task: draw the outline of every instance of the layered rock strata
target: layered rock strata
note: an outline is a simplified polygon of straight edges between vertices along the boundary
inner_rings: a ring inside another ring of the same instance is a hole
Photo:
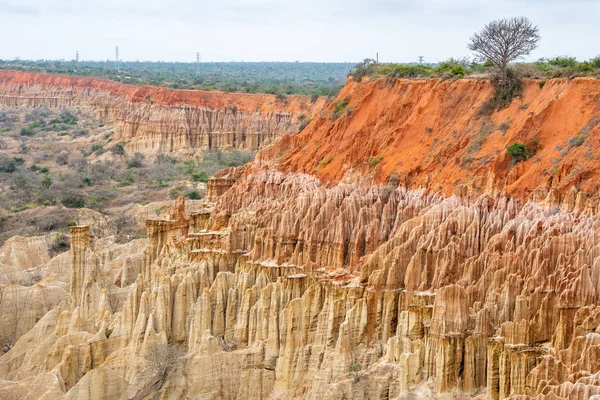
[[[127,143],[126,150],[152,156],[164,153],[180,152],[188,154],[214,149],[227,150],[239,149],[255,151],[271,143],[285,133],[295,133],[300,125],[299,114],[311,115],[322,107],[325,100],[320,99],[313,103],[310,98],[299,96],[287,96],[285,100],[279,100],[273,95],[234,94],[149,87],[138,87],[97,79],[7,71],[0,71],[0,108],[33,107],[64,108],[88,107],[95,110],[100,120],[114,123],[114,141]]]

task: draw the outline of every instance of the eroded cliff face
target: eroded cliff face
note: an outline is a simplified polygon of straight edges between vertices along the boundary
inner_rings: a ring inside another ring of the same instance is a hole
[[[153,87],[137,87],[104,80],[10,71],[0,71],[0,107],[44,107],[55,108],[90,107],[96,111],[100,119],[114,123],[114,141],[125,142],[127,151],[151,155],[176,152],[191,154],[212,149],[229,150],[239,149],[255,151],[273,142],[283,134],[297,132],[300,123],[297,117],[301,114],[310,116],[322,107],[325,100],[320,99],[313,103],[309,98],[298,96],[287,96],[284,102],[271,95],[238,94],[184,90],[175,90]]]
[[[94,238],[87,226],[72,227],[70,298],[51,310],[0,359],[0,395],[24,398],[106,399],[110,398],[345,399],[435,398],[524,399],[590,399],[600,396],[600,242],[597,200],[585,181],[562,185],[549,184],[542,174],[526,182],[533,188],[527,197],[519,180],[477,191],[457,181],[449,194],[429,183],[418,189],[419,175],[406,188],[399,179],[388,180],[366,167],[340,172],[341,182],[333,178],[325,183],[317,175],[327,173],[329,166],[315,159],[315,174],[302,173],[308,164],[294,164],[303,151],[289,145],[289,140],[259,154],[258,160],[245,167],[224,170],[209,180],[205,206],[189,214],[180,198],[166,219],[147,221],[147,239],[122,246],[110,245],[110,240]],[[512,167],[524,173],[546,159]],[[596,130],[585,138],[594,144]],[[587,104],[579,113],[590,115]],[[272,151],[285,151],[280,159]],[[474,178],[486,175],[477,169]],[[502,188],[522,195],[508,195]]]
[[[370,177],[366,182],[384,183],[391,178],[404,186],[414,188],[425,187],[450,195],[456,185],[468,185],[475,194],[505,189],[510,195],[527,196],[540,186],[555,188],[564,193],[574,186],[596,196],[600,174],[596,166],[600,158],[600,80],[589,78],[571,79],[554,79],[546,81],[524,80],[522,97],[516,97],[508,108],[490,115],[481,112],[482,106],[492,96],[493,88],[488,80],[461,79],[457,80],[377,80],[358,84],[349,80],[334,103],[299,134],[284,137],[270,151],[260,154],[266,160],[279,159],[281,170],[311,173],[330,185],[342,180],[354,181]],[[506,152],[507,147],[516,141],[532,148],[533,157],[514,166]],[[341,108],[343,98],[349,103]]]

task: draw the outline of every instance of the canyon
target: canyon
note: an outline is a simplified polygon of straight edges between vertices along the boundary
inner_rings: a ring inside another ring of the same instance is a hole
[[[523,93],[508,108],[487,114],[480,110],[494,90],[489,80],[349,80],[335,101],[305,106],[314,119],[298,133],[290,115],[303,110],[300,99],[290,100],[288,121],[271,139],[252,144],[260,149],[255,160],[244,166],[222,170],[209,179],[205,199],[188,204],[180,197],[168,212],[146,222],[146,238],[118,244],[99,217],[83,219],[70,228],[71,250],[50,258],[43,238],[11,239],[0,248],[0,266],[40,272],[40,280],[31,286],[15,283],[1,287],[3,328],[16,308],[28,323],[15,345],[0,358],[0,398],[14,399],[421,399],[600,399],[600,250],[598,192],[600,149],[600,80],[584,79],[523,80]],[[33,101],[81,101],[115,118],[116,127],[123,108],[135,108],[115,135],[124,135],[139,110],[160,107],[165,129],[149,124],[132,134],[129,149],[157,152],[207,148],[190,144],[188,135],[163,145],[180,106],[224,110],[232,103],[250,119],[246,95],[205,94],[213,98],[192,103],[193,94],[141,87],[136,95],[111,82],[85,90],[87,79],[33,76],[2,72],[0,102],[17,106]],[[516,142],[529,145],[533,154],[518,163],[507,154],[506,148]],[[272,97],[250,98],[265,103],[256,117],[269,119]],[[22,310],[23,298],[34,299]],[[157,105],[145,103],[148,94]]]
[[[103,79],[0,70],[0,107],[6,108],[29,107],[68,108],[86,107],[93,109],[101,121],[110,121],[114,127],[114,142],[123,142],[128,153],[140,153],[147,156],[174,153],[192,155],[215,149],[227,151],[237,149],[255,151],[271,143],[283,134],[297,131],[301,123],[299,116],[309,117],[323,106],[325,99],[321,98],[314,101],[304,96],[289,96],[277,97],[273,95],[229,93],[169,89],[156,87],[127,85]]]

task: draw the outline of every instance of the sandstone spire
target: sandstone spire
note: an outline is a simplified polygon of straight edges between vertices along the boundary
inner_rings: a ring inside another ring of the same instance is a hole
[[[70,226],[71,240],[71,246],[70,250],[72,270],[71,282],[70,286],[71,298],[74,304],[79,304],[82,298],[83,284],[85,273],[85,267],[86,251],[90,246],[90,226]]]

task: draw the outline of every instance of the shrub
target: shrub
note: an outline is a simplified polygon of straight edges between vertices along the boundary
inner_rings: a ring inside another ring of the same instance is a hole
[[[50,188],[50,187],[53,183],[53,181],[51,177],[47,174],[42,178],[41,183],[46,189]]]
[[[200,200],[202,197],[201,193],[198,190],[194,189],[185,193],[184,197],[193,200]]]
[[[132,173],[128,173],[124,175],[119,184],[121,186],[127,186],[132,185],[135,181],[134,175]]]
[[[367,58],[361,62],[356,65],[355,69],[351,73],[353,80],[357,82],[361,81],[363,77],[368,76],[374,72],[374,67],[376,64],[375,60]]]
[[[61,233],[56,233],[53,237],[48,249],[51,257],[53,257],[70,249],[70,239],[65,234]]]
[[[507,149],[507,154],[510,156],[513,163],[517,163],[521,161],[524,161],[528,159],[532,156],[525,145],[516,141],[515,143],[511,144]]]
[[[121,156],[125,155],[125,151],[124,144],[122,143],[117,143],[108,150],[112,153],[112,154]]]
[[[23,136],[31,136],[35,135],[35,133],[31,127],[26,127],[28,128],[22,128],[20,132],[20,135]]]
[[[348,368],[348,372],[358,372],[362,370],[362,365],[360,364],[351,364]]]
[[[71,125],[76,125],[79,119],[70,112],[66,110],[65,110],[63,111],[62,111],[59,118],[60,118],[60,122]]]
[[[301,121],[299,127],[299,131],[301,131],[312,121],[312,117],[310,118],[308,118]]]
[[[469,154],[473,154],[478,153],[481,149],[487,138],[494,130],[494,127],[492,122],[486,119],[482,123],[478,132],[468,149]],[[470,159],[466,159],[467,161]]]
[[[172,199],[176,199],[182,195],[184,190],[186,188],[180,185],[175,187],[174,187],[169,190],[169,197]]]
[[[551,65],[563,68],[572,68],[577,67],[578,63],[576,57],[560,56],[554,58],[547,61],[549,65]]]
[[[278,93],[275,98],[276,98],[276,101],[284,103],[287,103],[287,96],[281,93]]]
[[[98,210],[102,210],[107,206],[109,202],[118,198],[119,194],[117,190],[105,189],[93,189],[89,194],[87,201],[87,207],[92,208]]]
[[[77,156],[70,158],[69,163],[70,166],[76,169],[80,170],[84,168],[87,164],[87,159],[83,156]]]
[[[339,118],[340,117],[346,112],[348,104],[349,104],[350,100],[349,96],[347,96],[340,100],[335,102],[333,106],[332,113],[330,119],[334,120]]]
[[[207,182],[209,177],[208,176],[204,171],[199,171],[201,172],[193,173],[191,177],[192,178],[191,180],[195,182]]]
[[[569,149],[573,148],[574,147],[578,147],[582,145],[586,139],[586,136],[582,135],[578,135],[570,138],[569,137],[568,143]]]
[[[484,103],[479,109],[477,113],[480,116],[485,116],[490,115],[495,111],[509,107],[515,97],[520,97],[522,94],[522,87],[520,79],[510,68],[507,72],[507,79],[503,81],[497,76],[492,79],[492,83],[495,87],[493,96]]]
[[[0,172],[8,173],[12,173],[16,170],[17,166],[17,162],[15,158],[9,157],[2,154],[0,154]]]
[[[61,204],[68,208],[84,208],[86,203],[86,197],[82,193],[76,192],[71,193],[64,194],[61,200]]]
[[[376,157],[369,157],[368,162],[369,166],[374,166],[376,165],[383,160],[384,157],[382,156],[378,156]]]
[[[93,143],[91,147],[91,152],[95,153],[99,155],[105,152],[104,151],[103,145],[97,143]]]
[[[88,135],[88,131],[83,129],[78,129],[74,131],[73,134],[74,137],[81,137],[86,136]]]
[[[49,232],[63,228],[67,227],[71,223],[76,224],[73,222],[69,222],[71,218],[70,215],[71,211],[65,211],[61,212],[55,213],[40,217],[38,221],[34,221],[37,227],[40,232]]]
[[[395,78],[407,78],[426,77],[431,75],[433,70],[432,67],[425,65],[405,65],[401,64],[393,67],[391,72],[389,74],[390,77]]]
[[[133,157],[130,158],[127,162],[127,167],[130,168],[141,168],[143,165],[144,156],[140,153],[136,152]]]
[[[510,127],[511,126],[511,122],[509,121],[501,123],[498,127],[498,129],[504,133],[506,133]]]
[[[332,156],[330,157],[329,157],[320,161],[319,164],[325,166],[323,165],[328,165],[330,163],[334,160],[334,157]]]

